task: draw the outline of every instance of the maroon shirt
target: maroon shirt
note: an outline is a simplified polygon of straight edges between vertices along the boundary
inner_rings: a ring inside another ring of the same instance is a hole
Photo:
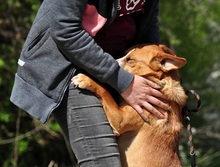
[[[102,29],[98,32],[94,38],[97,43],[103,48],[103,50],[111,54],[114,58],[118,58],[124,55],[124,51],[128,48],[134,37],[136,33],[136,26],[132,16],[131,13],[143,10],[143,5],[145,1],[146,0],[119,0],[118,9],[117,15],[113,23],[107,27]]]

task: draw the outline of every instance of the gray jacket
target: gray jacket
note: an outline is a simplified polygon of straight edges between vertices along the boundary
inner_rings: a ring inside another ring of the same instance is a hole
[[[120,93],[126,89],[133,79],[133,75],[120,68],[118,64],[112,56],[105,52],[96,44],[91,36],[81,27],[82,17],[86,7],[87,1],[77,0],[44,0],[37,14],[26,40],[18,62],[18,69],[15,77],[15,81],[10,100],[16,105],[44,123],[47,121],[51,113],[60,103],[70,83],[71,78],[74,76],[76,69],[82,69],[101,82],[108,84]],[[159,42],[159,36],[157,24],[157,1],[153,0],[147,0],[146,10],[147,12],[139,17],[137,23],[138,33],[134,44],[146,42],[157,43]],[[105,26],[111,23],[115,16],[117,11],[117,6],[118,0],[96,0],[96,4],[99,4],[100,12],[105,10],[108,20]],[[91,0],[88,2],[92,2],[95,0]]]

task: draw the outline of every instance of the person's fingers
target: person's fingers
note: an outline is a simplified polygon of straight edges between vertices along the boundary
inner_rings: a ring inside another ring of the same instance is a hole
[[[142,104],[142,107],[144,108],[149,112],[159,118],[162,119],[164,118],[164,115],[151,105],[150,103],[146,102]],[[141,110],[144,112],[143,109]]]
[[[150,80],[151,79],[144,78],[145,80],[145,84],[148,85],[153,88],[158,89],[162,89],[160,88],[164,87],[164,84],[158,83],[156,83]]]
[[[145,88],[145,92],[146,96],[152,96],[156,98],[161,98],[166,100],[167,99],[165,95],[160,91],[151,87],[149,87],[149,86]]]
[[[135,110],[140,116],[144,121],[149,121],[149,119],[144,111],[139,105],[136,105],[132,107],[135,109]]]
[[[156,109],[149,103],[145,102],[146,103],[143,103],[142,107],[138,105],[133,106],[133,107],[136,111],[146,123],[147,121],[148,123],[149,119],[146,114],[145,110],[149,112],[154,115],[160,119],[163,119],[164,117],[164,115]]]
[[[146,98],[145,96],[147,102],[152,104],[153,105],[163,109],[166,110],[169,108],[169,104],[164,101],[162,101],[156,97],[155,96],[147,95],[146,94]]]
[[[154,96],[154,97],[161,98],[166,100],[167,99],[166,97],[159,89],[163,88],[162,87],[161,85],[152,81],[148,79],[145,79],[145,90],[144,90],[148,96],[149,95]]]

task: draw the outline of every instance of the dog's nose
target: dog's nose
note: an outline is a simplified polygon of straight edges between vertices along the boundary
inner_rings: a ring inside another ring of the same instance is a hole
[[[124,67],[127,62],[128,59],[131,59],[129,58],[131,53],[136,50],[135,48],[131,50],[130,50],[124,57],[117,59],[118,64],[119,62],[119,66]]]
[[[118,59],[117,58],[117,62],[118,62],[120,67],[124,67],[124,66],[126,59],[127,58],[123,57]]]

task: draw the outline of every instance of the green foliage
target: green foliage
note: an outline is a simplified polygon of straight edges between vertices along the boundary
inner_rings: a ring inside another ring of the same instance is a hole
[[[18,153],[19,155],[26,151],[28,147],[29,141],[25,140],[21,140],[17,143],[19,143],[18,149]]]
[[[56,123],[52,122],[49,122],[47,126],[48,126],[49,129],[55,132],[60,132],[61,130],[60,126]]]
[[[220,89],[218,85],[220,84],[220,59],[219,55],[220,49],[219,45],[220,41],[220,25],[219,21],[220,11],[220,1],[216,0],[186,0],[182,1],[170,0],[160,0],[160,17],[161,41],[174,50],[178,55],[186,58],[188,62],[186,66],[181,69],[181,73],[183,84],[186,89],[193,89],[200,94],[202,101],[202,110],[191,115],[191,121],[194,131],[194,143],[196,150],[198,166],[203,167],[211,166],[216,167],[220,165],[220,146],[219,142],[220,131],[219,127],[220,123],[219,115],[220,102]],[[46,166],[53,161],[61,166],[72,166],[75,157],[69,152],[69,148],[64,139],[59,125],[51,118],[47,124],[43,125],[10,103],[9,99],[17,66],[17,60],[21,51],[23,43],[33,21],[42,0],[1,0],[0,11],[0,94],[0,165],[4,167],[15,166],[13,167],[34,166]],[[187,132],[183,130],[180,143],[180,154],[184,166],[190,166],[189,148],[187,144]]]
[[[7,123],[11,122],[12,119],[11,119],[9,114],[5,113],[2,112],[0,115],[0,121],[3,122]]]

